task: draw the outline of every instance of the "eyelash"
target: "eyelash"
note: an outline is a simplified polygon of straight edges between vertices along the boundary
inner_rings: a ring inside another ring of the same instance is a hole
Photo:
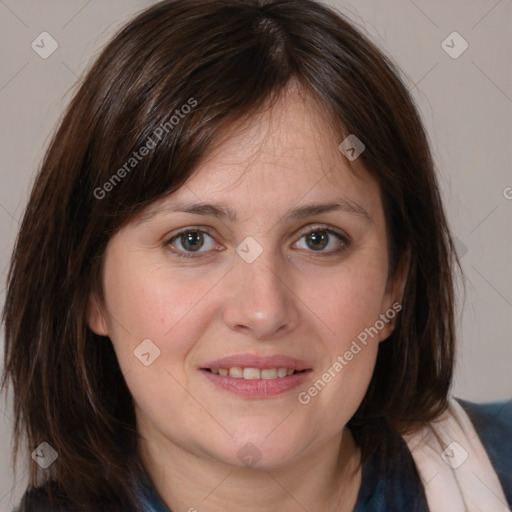
[[[339,239],[342,243],[341,247],[327,252],[323,251],[315,251],[311,250],[307,252],[311,252],[321,254],[328,256],[339,254],[348,248],[351,242],[347,236],[339,232],[321,225],[315,225],[306,231],[302,231],[297,241],[298,241],[310,233],[317,231],[325,232],[329,235],[333,235]],[[174,235],[165,244],[166,246],[171,247],[173,242],[182,236],[191,233],[205,233],[213,239],[212,233],[210,229],[201,227],[201,228],[192,226],[182,230]],[[198,258],[202,253],[208,251],[196,252],[186,252],[174,249],[170,249],[178,258]]]

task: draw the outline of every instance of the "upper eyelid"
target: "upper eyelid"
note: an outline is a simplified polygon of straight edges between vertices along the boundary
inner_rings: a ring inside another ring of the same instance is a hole
[[[343,238],[349,239],[349,235],[339,228],[335,228],[324,224],[318,223],[312,223],[314,224],[307,225],[302,228],[298,230],[298,234],[303,235],[315,230],[315,229],[322,230],[336,234]]]
[[[189,226],[180,229],[173,234],[167,235],[165,236],[166,244],[173,240],[186,233],[191,232],[201,232],[206,234],[213,238],[213,230],[207,227],[203,226]]]
[[[348,243],[351,239],[348,234],[339,229],[320,223],[311,223],[313,224],[308,224],[299,229],[296,234],[298,237],[297,241],[305,235],[316,229],[326,231],[338,236],[344,243]],[[217,242],[214,237],[214,230],[206,226],[192,226],[194,225],[182,228],[170,237],[166,237],[166,244],[169,244],[183,234],[188,232],[192,232],[196,231],[205,233]]]

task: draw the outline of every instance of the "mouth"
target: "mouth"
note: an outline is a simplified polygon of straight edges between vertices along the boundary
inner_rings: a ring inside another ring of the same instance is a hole
[[[250,355],[241,355],[223,358],[210,363],[200,368],[202,374],[217,388],[248,398],[270,398],[291,391],[302,383],[313,370],[306,362],[284,356],[269,356],[265,357]]]
[[[287,368],[283,367],[277,368],[266,368],[244,367],[246,368],[238,367],[231,367],[229,368],[201,368],[201,370],[225,377],[229,376],[233,378],[249,380],[256,380],[260,379],[265,380],[270,380],[288,377],[293,375],[310,371],[309,369],[297,370],[293,368]]]

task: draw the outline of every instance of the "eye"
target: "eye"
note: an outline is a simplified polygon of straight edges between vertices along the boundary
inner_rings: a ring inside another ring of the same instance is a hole
[[[299,248],[328,254],[336,254],[346,249],[350,244],[348,237],[331,229],[320,226],[309,230],[303,234],[299,240],[295,245]],[[298,243],[304,239],[304,243],[301,248]]]
[[[176,234],[166,242],[166,246],[170,246],[173,253],[180,258],[190,258],[199,257],[199,254],[219,248],[212,236],[208,231],[203,228],[189,227]],[[346,249],[350,244],[349,238],[343,234],[323,226],[315,226],[302,234],[298,242],[294,244],[297,248],[329,255],[336,254]],[[300,245],[304,238],[305,244]],[[193,253],[198,253],[197,256]]]
[[[166,245],[171,246],[177,249],[174,253],[179,257],[189,258],[194,257],[193,253],[207,252],[216,248],[216,242],[208,232],[203,229],[193,228],[188,228],[178,233],[166,242]]]

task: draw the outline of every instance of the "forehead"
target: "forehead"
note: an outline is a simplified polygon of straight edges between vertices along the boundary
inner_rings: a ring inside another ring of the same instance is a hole
[[[380,207],[378,185],[368,172],[356,161],[349,164],[338,148],[340,140],[323,108],[311,96],[289,89],[274,103],[248,119],[231,126],[220,143],[212,150],[195,170],[184,185],[159,203],[168,204],[169,200],[193,202],[220,200],[233,205],[234,210],[241,211],[250,206],[252,215],[255,209],[279,209],[280,205],[289,207],[298,203],[342,199],[360,204],[368,211]],[[153,204],[144,211],[142,217],[150,216],[158,211],[161,205]]]
[[[222,142],[217,145],[198,168],[195,174],[199,174],[202,170],[207,169],[202,178],[229,173],[243,175],[248,174],[251,169],[258,169],[258,179],[269,181],[271,177],[294,177],[306,175],[313,177],[317,174],[328,176],[329,168],[338,165],[343,159],[338,149],[339,143],[331,122],[326,114],[323,106],[310,95],[293,88],[283,92],[277,100],[249,118],[235,124],[226,132]]]

